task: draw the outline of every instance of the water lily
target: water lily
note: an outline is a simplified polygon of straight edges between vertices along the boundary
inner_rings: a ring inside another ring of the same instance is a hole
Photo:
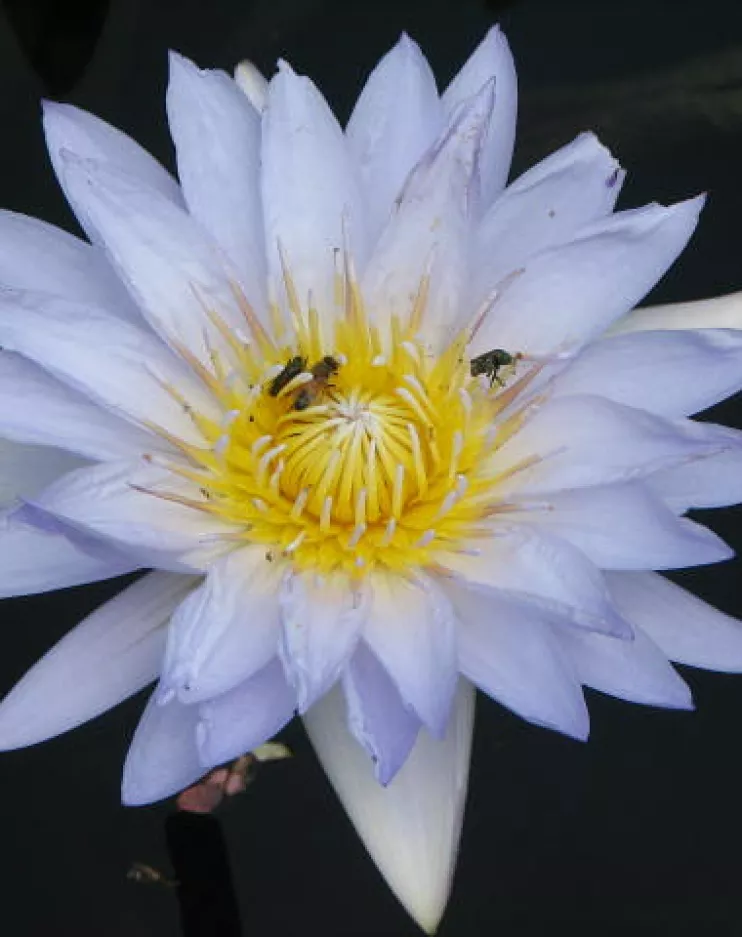
[[[47,103],[43,119],[52,165],[90,245],[32,218],[0,214],[0,461],[3,495],[1,593],[15,595],[51,590],[143,569],[152,570],[82,622],[31,669],[0,705],[0,747],[26,746],[66,731],[158,680],[129,749],[122,786],[125,804],[144,804],[182,791],[212,769],[263,743],[298,712],[333,785],[371,855],[406,909],[427,931],[436,928],[448,895],[462,819],[472,734],[474,686],[536,724],[585,740],[589,732],[583,684],[638,703],[689,709],[691,694],[669,660],[721,670],[742,668],[742,627],[655,572],[724,560],[732,553],[711,531],[682,516],[690,508],[740,501],[742,436],[733,430],[688,418],[742,387],[742,334],[713,318],[630,312],[673,262],[694,230],[704,199],[613,212],[624,172],[593,135],[584,133],[506,187],[515,129],[516,78],[507,42],[495,27],[441,96],[419,47],[404,36],[371,73],[344,132],[316,87],[283,62],[269,83],[247,64],[233,78],[172,55],[166,110],[176,150],[179,184],[129,137],[73,106]]]

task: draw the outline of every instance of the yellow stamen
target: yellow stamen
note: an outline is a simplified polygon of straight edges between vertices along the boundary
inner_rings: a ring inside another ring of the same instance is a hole
[[[503,443],[519,430],[541,400],[529,390],[544,362],[528,362],[513,349],[514,364],[493,383],[471,376],[467,345],[496,296],[471,324],[434,356],[423,342],[430,271],[424,273],[407,315],[391,317],[384,326],[368,317],[348,249],[336,252],[335,313],[301,302],[283,248],[279,247],[287,320],[276,303],[271,304],[271,335],[266,331],[236,286],[232,289],[250,330],[250,338],[236,335],[217,311],[206,308],[221,350],[213,350],[205,337],[211,367],[179,349],[221,408],[223,418],[211,420],[192,408],[177,390],[163,383],[205,439],[204,448],[194,446],[149,423],[148,427],[170,441],[187,459],[175,456],[167,467],[204,497],[149,492],[224,519],[231,527],[224,539],[263,544],[269,557],[287,556],[295,566],[322,575],[339,568],[358,578],[380,567],[406,574],[422,566],[435,566],[437,550],[469,550],[477,537],[490,535],[499,515],[515,510],[505,483],[540,460],[535,455],[505,469],[494,456]],[[276,393],[270,386],[296,357],[306,362],[288,373]]]

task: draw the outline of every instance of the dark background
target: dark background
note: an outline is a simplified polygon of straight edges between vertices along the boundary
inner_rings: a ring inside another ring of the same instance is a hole
[[[443,85],[492,23],[501,19],[517,57],[522,96],[516,173],[583,129],[596,129],[630,170],[621,205],[677,200],[707,189],[711,196],[698,233],[682,260],[651,297],[659,302],[708,296],[742,287],[742,5],[737,0],[693,2],[540,0],[500,3],[483,0],[164,0],[6,1],[0,6],[0,204],[75,229],[44,155],[38,102],[44,95],[84,106],[131,133],[171,168],[174,163],[163,114],[167,47],[178,49],[204,66],[230,67],[246,56],[268,73],[279,55],[313,76],[344,120],[366,74],[404,28],[421,43]],[[468,809],[457,876],[440,937],[542,935],[556,930],[585,935],[742,935],[742,677],[686,671],[698,708],[691,714],[651,710],[589,693],[593,736],[586,746],[524,724],[487,699],[480,699]],[[141,695],[79,730],[32,749],[0,755],[0,931],[9,937],[175,937],[181,933],[174,891],[127,882],[126,871],[137,860],[169,872],[164,826],[171,804],[128,810],[118,805],[121,764],[145,697]],[[252,788],[221,811],[246,936],[285,937],[317,932],[326,937],[404,936],[419,933],[385,887],[333,796],[298,725],[284,733],[296,758],[263,768]],[[1,693],[77,620],[122,586],[116,582],[2,604]],[[742,615],[741,559],[676,577],[725,611]],[[703,517],[734,546],[742,551],[742,511],[733,508]],[[708,414],[742,428],[742,406],[734,401]]]

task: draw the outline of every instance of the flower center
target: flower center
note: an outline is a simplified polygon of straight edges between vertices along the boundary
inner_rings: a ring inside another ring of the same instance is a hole
[[[332,337],[323,337],[317,312],[294,309],[293,334],[282,342],[282,322],[274,309],[276,338],[270,338],[257,326],[257,341],[248,344],[229,338],[237,361],[230,374],[215,360],[216,375],[203,375],[220,400],[227,418],[223,427],[199,424],[212,445],[206,450],[187,448],[196,469],[174,469],[197,482],[205,500],[197,505],[236,525],[245,541],[265,545],[268,560],[287,555],[296,565],[322,573],[342,569],[357,577],[380,565],[398,571],[433,563],[436,551],[455,549],[487,533],[485,524],[496,511],[507,509],[497,495],[499,476],[488,469],[489,456],[518,428],[522,414],[512,404],[534,370],[506,385],[502,375],[515,376],[515,358],[497,349],[472,361],[465,355],[469,336],[464,331],[440,355],[432,355],[416,334],[420,311],[414,308],[407,325],[393,318],[386,334],[367,320],[357,289],[346,283],[346,294],[352,297],[334,323]]]

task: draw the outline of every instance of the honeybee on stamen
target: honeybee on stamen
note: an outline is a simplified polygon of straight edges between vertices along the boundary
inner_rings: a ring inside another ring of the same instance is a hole
[[[299,411],[307,409],[329,385],[330,378],[339,371],[340,363],[337,359],[331,356],[324,356],[309,369],[313,379],[306,383],[298,390],[294,399],[293,409]]]
[[[270,382],[268,389],[269,395],[275,397],[297,376],[304,371],[307,361],[306,357],[294,356],[289,359],[284,367]]]

